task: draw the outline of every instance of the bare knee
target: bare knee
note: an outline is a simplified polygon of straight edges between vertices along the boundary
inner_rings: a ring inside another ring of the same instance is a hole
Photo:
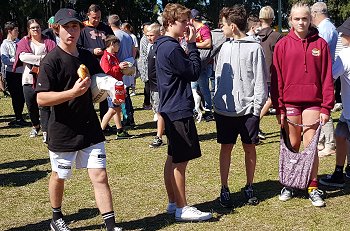
[[[90,179],[93,184],[107,184],[108,182],[107,174],[106,169],[88,169]]]

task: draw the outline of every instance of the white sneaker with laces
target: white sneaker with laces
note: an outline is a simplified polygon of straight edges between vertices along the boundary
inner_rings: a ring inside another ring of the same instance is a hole
[[[309,198],[312,203],[313,206],[317,207],[321,207],[325,206],[325,202],[322,197],[323,197],[324,193],[321,190],[317,189],[313,189],[309,194]]]
[[[122,231],[122,228],[118,227],[115,227],[113,231]]]
[[[175,213],[175,217],[176,221],[204,221],[208,220],[212,218],[212,214],[208,212],[202,212],[196,208],[194,207],[186,206],[182,208],[177,208]]]
[[[324,146],[326,147],[322,150],[318,152],[318,157],[322,158],[323,157],[334,155],[336,154],[336,152],[335,148],[330,147],[328,146]]]
[[[294,193],[293,194],[293,190],[290,188],[285,187],[281,190],[281,194],[279,196],[279,200],[282,201],[286,201],[292,198]]]
[[[169,202],[167,206],[166,212],[168,213],[166,214],[175,214],[176,210],[176,203],[173,203]]]

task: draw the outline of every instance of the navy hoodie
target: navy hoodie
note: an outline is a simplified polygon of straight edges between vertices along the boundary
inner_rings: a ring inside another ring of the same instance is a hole
[[[160,100],[159,108],[159,112],[167,115],[170,120],[173,121],[193,116],[194,101],[190,84],[192,81],[196,81],[199,77],[201,66],[200,56],[195,43],[188,43],[188,56],[184,51],[177,40],[168,36],[162,36],[157,39],[155,43],[156,61],[156,67],[157,81]]]

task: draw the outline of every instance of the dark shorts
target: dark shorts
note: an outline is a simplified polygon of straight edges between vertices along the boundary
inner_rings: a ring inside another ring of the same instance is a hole
[[[236,144],[237,139],[240,134],[242,143],[247,144],[257,144],[259,141],[258,135],[260,118],[252,114],[247,115],[238,117],[231,117],[218,114],[214,113],[216,123],[217,135],[217,142],[221,144]]]
[[[168,140],[168,155],[172,156],[172,163],[179,163],[188,161],[197,158],[201,156],[201,152],[199,142],[197,131],[193,117],[190,117],[175,121],[171,121],[166,114],[162,113],[165,123],[165,129]]]

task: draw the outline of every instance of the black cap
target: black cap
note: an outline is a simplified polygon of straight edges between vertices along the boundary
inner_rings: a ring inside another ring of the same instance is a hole
[[[66,8],[61,8],[63,9],[58,10],[54,17],[54,23],[61,24],[59,25],[64,25],[70,22],[77,22],[81,24],[82,26],[82,22],[78,19],[77,14],[75,10]]]
[[[348,18],[342,25],[337,28],[337,31],[342,33],[348,36],[350,36],[350,18]]]
[[[202,20],[203,18],[201,14],[198,10],[194,9],[192,9],[191,12],[191,17],[196,20]]]

